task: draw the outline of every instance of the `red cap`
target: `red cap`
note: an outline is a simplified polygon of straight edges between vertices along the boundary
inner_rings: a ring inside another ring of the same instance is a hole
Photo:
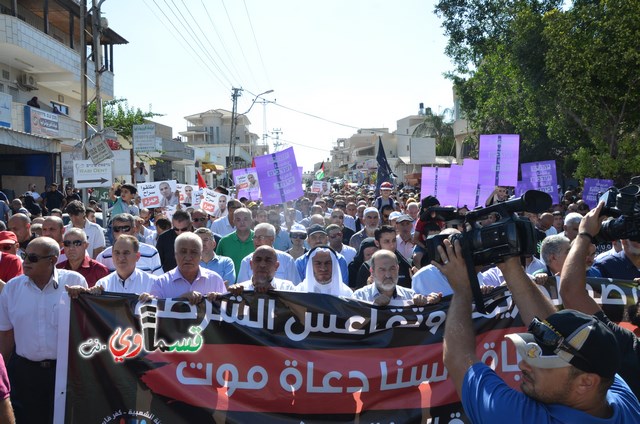
[[[18,241],[17,237],[14,232],[8,231],[0,231],[0,244],[13,244],[18,243]]]

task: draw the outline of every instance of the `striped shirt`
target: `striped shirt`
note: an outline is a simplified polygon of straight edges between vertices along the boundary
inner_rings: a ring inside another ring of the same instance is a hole
[[[161,275],[165,272],[162,269],[159,255],[156,248],[146,243],[139,243],[139,248],[140,258],[137,263],[136,268],[155,275]],[[112,247],[108,247],[97,256],[96,260],[106,266],[109,270],[109,272],[115,272],[115,267],[113,263],[112,252]]]

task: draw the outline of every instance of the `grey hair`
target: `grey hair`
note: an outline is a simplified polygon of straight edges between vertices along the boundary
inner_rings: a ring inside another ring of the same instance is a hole
[[[135,224],[135,219],[132,214],[126,213],[122,213],[113,217],[113,221],[124,222],[128,223],[132,228]]]
[[[261,224],[257,224],[254,228],[254,233],[258,231],[259,230],[265,230],[268,232],[268,236],[271,237],[275,237],[276,233],[276,229],[275,228],[272,224],[266,223],[259,223]]]
[[[85,231],[79,228],[72,228],[64,232],[63,240],[64,239],[66,239],[68,235],[69,236],[73,235],[78,236],[82,239],[83,243],[88,241]]]
[[[541,257],[545,264],[549,265],[551,258],[551,256],[556,255],[560,252],[561,248],[564,244],[569,244],[570,240],[566,237],[562,235],[551,235],[553,236],[548,236],[543,240],[541,245],[540,252]]]
[[[211,237],[213,237],[213,232],[209,229],[205,227],[201,227],[203,228],[199,228],[194,231],[194,234],[205,234]]]
[[[199,247],[200,251],[202,251],[203,247],[202,240],[199,236],[191,232],[185,232],[181,234],[175,239],[174,245],[174,249],[177,250],[179,246],[180,245],[185,242],[190,241],[196,243]]]
[[[565,216],[564,223],[564,225],[576,224],[580,223],[583,217],[584,216],[576,212],[571,212]]]

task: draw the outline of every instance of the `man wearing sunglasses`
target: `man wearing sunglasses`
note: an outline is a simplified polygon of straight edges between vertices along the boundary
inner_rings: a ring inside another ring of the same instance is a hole
[[[454,292],[448,313],[443,346],[444,362],[470,422],[503,422],[508,419],[520,418],[520,422],[543,423],[576,423],[595,418],[607,423],[619,423],[636,422],[640,414],[640,405],[630,389],[616,373],[620,363],[620,351],[614,335],[604,324],[593,317],[571,310],[555,313],[555,308],[527,276],[515,257],[500,266],[512,292],[516,304],[521,310],[523,321],[530,322],[528,333],[509,335],[522,359],[518,365],[522,373],[519,380],[522,392],[516,391],[476,356],[476,343],[472,318],[472,293],[459,241],[453,245],[446,239],[443,248],[438,248],[443,264],[432,262],[447,278]],[[531,317],[534,312],[539,318]]]
[[[160,255],[155,247],[145,243],[140,243],[139,248],[140,258],[137,263],[137,268],[143,271],[156,275],[162,275],[163,273]],[[131,214],[123,213],[114,217],[112,221],[112,229],[114,237],[114,243],[121,235],[130,235],[135,237],[136,230],[135,225],[135,219]],[[111,246],[98,255],[96,260],[107,267],[110,273],[116,270],[113,257],[113,247]]]
[[[87,282],[87,287],[93,287],[98,280],[109,274],[108,268],[99,262],[90,258],[87,254],[87,249],[89,245],[85,232],[78,228],[72,228],[64,232],[63,243],[67,259],[55,266],[59,269],[73,270],[81,274]]]
[[[175,268],[177,264],[175,256],[174,245],[176,239],[180,234],[192,231],[191,217],[188,212],[181,210],[177,210],[172,217],[172,228],[158,236],[156,244],[163,272],[167,272]]]
[[[600,203],[596,208],[588,212],[579,224],[579,231],[563,266],[560,282],[560,294],[565,307],[572,308],[593,316],[605,324],[617,338],[623,357],[620,375],[632,389],[638,399],[640,399],[640,341],[634,333],[618,325],[610,320],[586,290],[586,278],[583,265],[593,245],[592,240],[593,236],[599,233],[602,221],[604,217],[599,215],[604,204]]]
[[[9,281],[0,295],[0,352],[7,363],[12,359],[12,372],[10,377],[11,395],[17,422],[32,423],[53,423],[53,413],[58,334],[58,309],[66,285],[87,287],[86,279],[76,272],[54,268],[60,251],[57,241],[47,237],[39,237],[28,244],[24,265],[24,274]],[[15,348],[16,358],[11,358]]]

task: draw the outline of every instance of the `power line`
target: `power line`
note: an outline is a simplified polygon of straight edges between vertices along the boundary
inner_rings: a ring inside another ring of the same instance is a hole
[[[223,81],[220,78],[203,60],[193,48],[177,28],[156,1],[157,0],[152,0],[156,7],[162,14],[165,18],[171,25],[176,33],[181,37],[184,42],[191,51],[197,60],[199,60],[206,70],[208,70],[218,81],[225,90],[227,89],[228,85]],[[163,23],[161,18],[156,14],[154,10],[145,0],[145,3],[152,12],[163,26],[168,29],[165,23]],[[173,34],[174,39],[176,39],[180,45],[181,44],[177,37]]]
[[[221,0],[224,9],[230,25],[233,33],[238,44],[239,49],[245,62],[247,66],[247,68],[254,82],[257,83],[255,76],[252,71],[252,68],[249,63],[246,57],[243,49],[236,32],[225,4],[224,0]]]
[[[295,142],[281,138],[278,138],[279,141],[284,143],[306,148],[323,151],[324,152],[329,152],[333,149],[329,148],[327,149],[325,148],[321,148],[313,146],[311,146],[300,143]],[[276,138],[272,136],[268,135],[267,137],[275,140]]]
[[[254,41],[258,52],[263,69],[268,83],[270,87],[271,85],[271,81],[265,65],[257,39],[255,33],[249,13],[246,3],[246,0],[243,0],[243,2],[247,16],[250,26]]]
[[[228,50],[224,41],[220,35],[214,22],[205,4],[204,0],[200,0],[205,11],[213,29],[224,51],[227,56],[230,63],[233,68],[238,76],[242,79],[242,74],[237,69],[233,60],[232,56]]]

